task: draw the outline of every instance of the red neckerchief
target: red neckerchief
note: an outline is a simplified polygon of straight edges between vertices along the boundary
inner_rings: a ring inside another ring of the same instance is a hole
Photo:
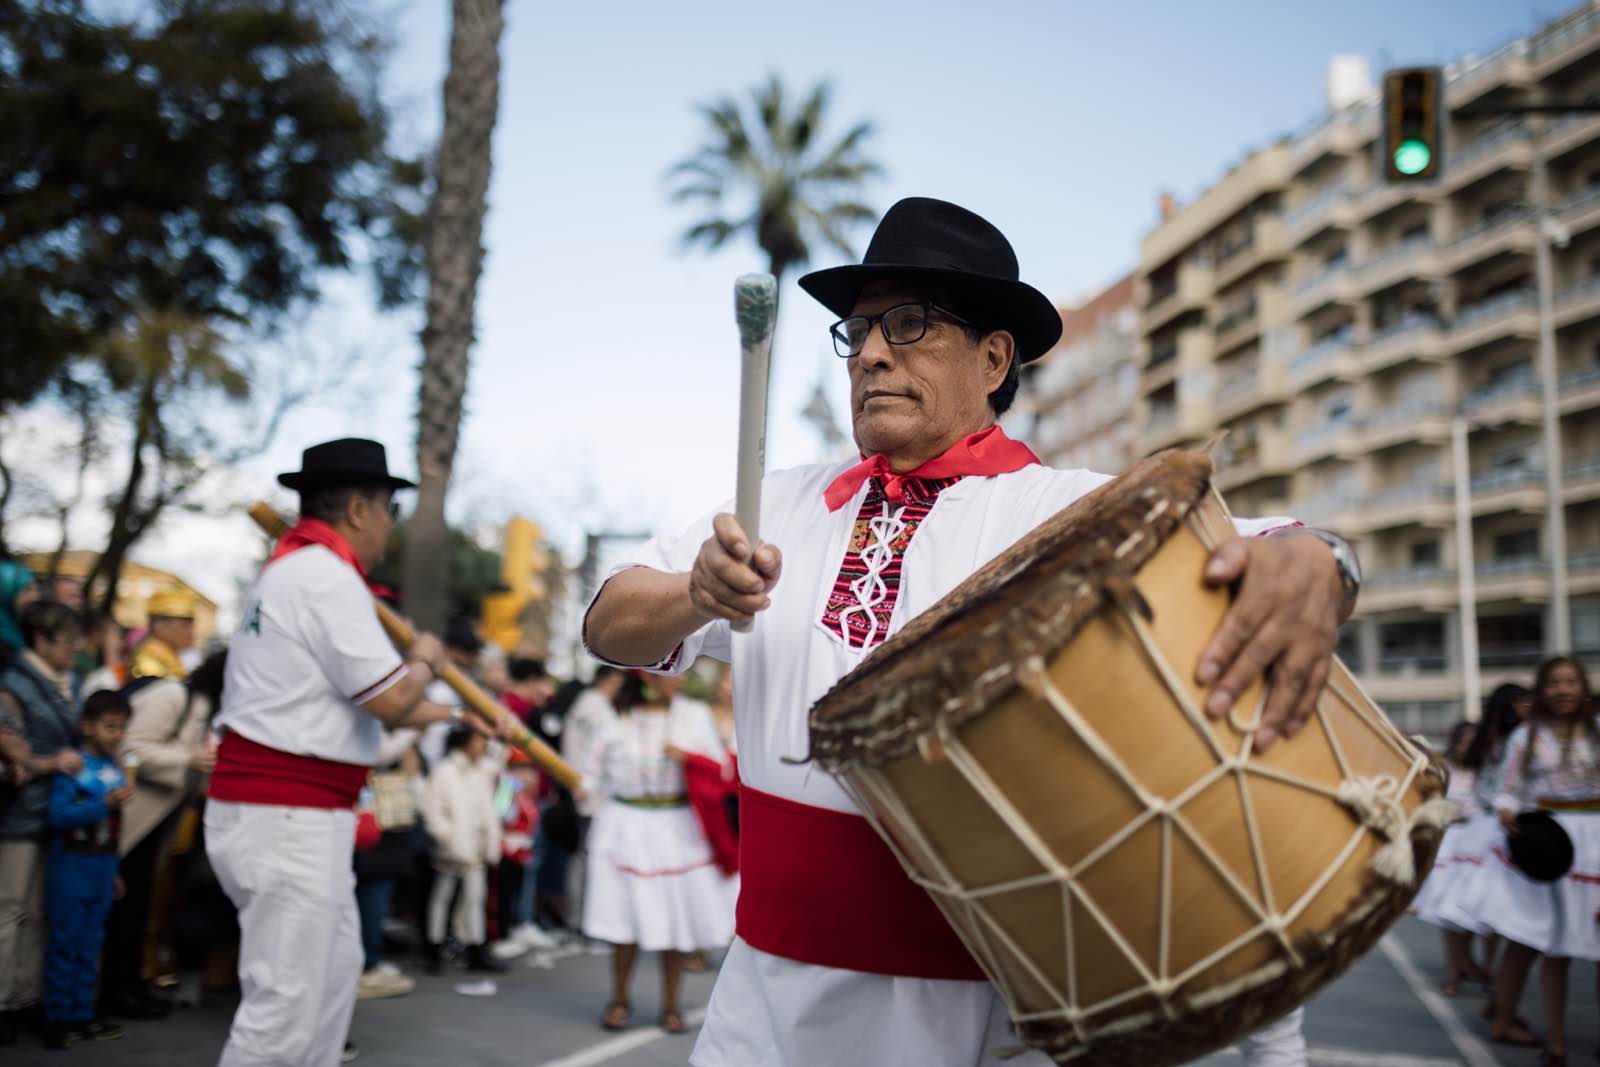
[[[312,545],[322,545],[355,569],[365,583],[367,579],[366,569],[346,539],[327,523],[311,518],[301,518],[296,525],[279,539],[268,561],[269,564],[299,549]]]
[[[908,472],[895,474],[881,454],[869,457],[840,475],[825,489],[824,498],[830,512],[836,511],[852,498],[869,478],[877,478],[883,483],[885,496],[894,504],[904,503],[904,484],[911,479],[943,479],[970,475],[991,476],[1015,471],[1041,462],[1028,446],[1008,438],[997,424],[960,440],[939,456]]]

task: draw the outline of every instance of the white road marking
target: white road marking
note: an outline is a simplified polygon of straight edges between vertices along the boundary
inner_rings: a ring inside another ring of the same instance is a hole
[[[1308,1060],[1311,1067],[1461,1067],[1462,1061],[1458,1059],[1375,1052],[1336,1047],[1311,1046],[1308,1050]],[[1235,1047],[1230,1047],[1217,1055],[1240,1059],[1242,1053]]]
[[[1446,1000],[1423,976],[1411,955],[1392,934],[1383,936],[1378,947],[1449,1038],[1468,1067],[1503,1067],[1486,1044],[1465,1027],[1457,1014]]]
[[[648,1027],[614,1037],[565,1056],[539,1064],[534,1067],[593,1067],[607,1062],[665,1037],[682,1035],[669,1035],[658,1027]],[[704,1021],[705,1012],[703,1008],[684,1011],[684,1022],[692,1029]]]

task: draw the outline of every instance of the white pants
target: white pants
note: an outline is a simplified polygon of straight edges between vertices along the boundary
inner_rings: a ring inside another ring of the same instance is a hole
[[[427,911],[427,938],[435,945],[444,942],[446,919],[458,885],[460,889],[450,926],[458,941],[467,946],[483,944],[486,938],[486,869],[483,863],[465,866],[437,865]],[[531,868],[526,877],[534,877]]]
[[[1262,1028],[1239,1043],[1247,1067],[1306,1067],[1308,1060],[1307,1046],[1303,1035],[1304,1007],[1295,1009],[1280,1019]]]
[[[211,799],[205,814],[206,851],[219,881],[239,911],[241,935],[239,974],[243,995],[218,1067],[333,1067],[338,1063],[353,1011],[362,959],[352,865],[355,821],[354,811],[233,803]]]

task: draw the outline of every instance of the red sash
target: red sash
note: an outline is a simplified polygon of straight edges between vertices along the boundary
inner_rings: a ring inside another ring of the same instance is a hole
[[[985,976],[924,889],[910,881],[885,843],[862,816],[809,806],[742,786],[740,806],[740,890],[737,906],[737,934],[762,952],[810,964],[899,977],[947,980],[985,980]]]

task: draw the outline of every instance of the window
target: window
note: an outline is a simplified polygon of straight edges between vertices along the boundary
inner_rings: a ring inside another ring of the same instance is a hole
[[[1538,529],[1529,529],[1496,535],[1492,541],[1492,556],[1495,561],[1508,561],[1538,559],[1540,550],[1540,539]]]
[[[1431,569],[1439,567],[1441,560],[1440,541],[1435,540],[1412,543],[1410,547],[1409,556],[1411,568],[1420,570],[1425,569]]]

